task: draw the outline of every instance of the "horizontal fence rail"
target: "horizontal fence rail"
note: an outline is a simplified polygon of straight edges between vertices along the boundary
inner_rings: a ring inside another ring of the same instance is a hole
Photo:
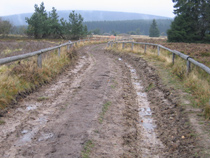
[[[16,61],[22,60],[28,58],[36,56],[38,56],[37,59],[37,63],[38,67],[42,68],[42,54],[47,52],[49,51],[56,50],[57,48],[58,52],[58,56],[60,56],[60,51],[61,47],[67,46],[67,50],[69,50],[69,47],[71,47],[75,45],[76,47],[77,45],[77,43],[88,41],[94,41],[109,40],[109,38],[99,38],[97,39],[88,39],[80,40],[73,42],[70,41],[66,43],[62,44],[58,46],[47,48],[32,52],[20,55],[8,57],[0,59],[0,65],[2,65]]]
[[[124,48],[124,45],[127,44],[131,44],[131,48],[133,51],[134,44],[145,45],[144,53],[146,53],[147,45],[149,46],[153,46],[157,47],[157,52],[159,56],[160,54],[160,48],[161,48],[168,51],[172,53],[172,61],[174,65],[175,55],[176,57],[176,55],[187,61],[187,72],[188,74],[191,70],[191,63],[192,63],[197,66],[199,67],[209,74],[210,74],[210,68],[203,64],[195,60],[189,56],[182,53],[178,51],[169,49],[169,48],[163,46],[158,44],[149,43],[139,42],[126,42],[125,40],[123,41],[109,41],[107,45],[108,47],[111,46],[112,48],[113,44],[116,44],[120,43],[122,44],[122,48]]]

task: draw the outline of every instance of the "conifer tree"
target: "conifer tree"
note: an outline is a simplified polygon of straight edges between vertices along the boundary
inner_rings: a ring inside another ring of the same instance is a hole
[[[69,14],[69,20],[70,26],[71,30],[70,28],[71,39],[79,39],[79,37],[83,35],[83,30],[84,28],[82,24],[83,20],[83,16],[82,18],[81,14],[78,14],[74,12],[76,11],[71,11],[73,12]]]
[[[160,31],[159,30],[156,22],[154,18],[153,21],[150,27],[149,34],[150,37],[159,37],[160,35]]]
[[[174,8],[175,8],[174,12],[176,15],[176,17],[174,21],[171,26],[171,28],[168,32],[168,40],[171,41],[182,41],[186,42],[205,41],[210,41],[209,32],[210,34],[210,0],[171,0],[175,3]],[[181,32],[179,31],[182,30],[182,33],[178,35],[179,34],[176,35],[177,32]],[[182,21],[184,22],[179,22]],[[188,36],[183,36],[186,35]],[[177,37],[179,36],[180,38]]]
[[[47,36],[48,30],[48,23],[47,19],[48,21],[47,13],[44,6],[44,3],[42,2],[39,8],[37,4],[35,4],[34,8],[35,6],[35,11],[31,17],[32,18],[26,18],[26,22],[27,22],[29,26],[28,27],[27,34],[35,37],[36,38],[43,38]]]
[[[58,19],[59,17],[57,13],[55,8],[53,7],[51,12],[49,14],[49,36],[51,36],[53,38],[60,38],[62,37],[61,24],[59,23],[59,19]]]
[[[45,9],[43,1],[40,5],[40,8],[37,4],[33,7],[35,7],[35,11],[31,17],[32,18],[26,18],[26,21],[28,24],[27,34],[30,36],[34,36],[34,38],[58,38],[73,39],[77,40],[81,37],[85,37],[88,33],[87,26],[83,26],[82,21],[83,23],[83,17],[79,14],[75,13],[75,11],[69,14],[69,22],[63,19],[58,19],[59,17],[57,13],[55,8],[53,7],[51,12],[49,13],[49,17]]]

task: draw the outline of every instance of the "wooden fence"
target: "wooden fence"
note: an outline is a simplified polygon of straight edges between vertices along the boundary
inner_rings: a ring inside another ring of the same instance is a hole
[[[28,58],[35,56],[37,56],[37,63],[38,67],[42,68],[42,54],[43,54],[49,51],[56,50],[57,48],[58,52],[58,56],[60,56],[60,51],[61,47],[67,46],[67,50],[69,50],[69,48],[75,46],[73,45],[77,46],[77,43],[88,41],[90,41],[90,39],[83,39],[85,40],[80,40],[73,42],[70,41],[66,43],[62,44],[58,46],[48,48],[39,50],[37,51],[32,52],[20,55],[8,57],[0,59],[0,65],[6,64],[9,63],[16,61],[22,60]],[[109,40],[106,38],[102,38],[100,39],[94,39],[98,41],[101,40]]]
[[[110,45],[112,48],[113,44],[123,43],[122,44],[122,48],[124,49],[125,44],[131,44],[131,48],[133,51],[134,44],[145,45],[144,52],[145,53],[146,53],[147,47],[148,46],[153,46],[157,47],[157,54],[159,57],[160,53],[160,48],[164,50],[166,50],[172,53],[172,59],[173,65],[175,61],[175,57],[176,55],[180,57],[185,60],[186,60],[187,72],[188,74],[191,70],[191,63],[192,63],[197,66],[204,70],[205,71],[209,74],[210,74],[210,68],[203,64],[195,60],[191,57],[180,52],[175,50],[172,50],[168,48],[158,44],[149,43],[137,42],[133,42],[117,41],[109,41],[107,46],[109,47]]]

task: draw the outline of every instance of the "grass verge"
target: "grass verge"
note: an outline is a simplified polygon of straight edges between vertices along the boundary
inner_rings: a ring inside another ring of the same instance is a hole
[[[31,92],[42,85],[47,83],[52,80],[55,76],[63,71],[65,67],[69,65],[73,60],[73,59],[76,55],[76,50],[72,48],[71,52],[67,52],[63,47],[60,58],[59,56],[58,56],[56,51],[52,52],[49,54],[45,55],[44,59],[43,60],[42,68],[38,68],[36,62],[36,58],[34,57],[31,59],[23,60],[7,66],[4,65],[0,75],[0,81],[1,79],[0,88],[0,109],[4,109],[6,107],[12,102],[16,102],[17,97],[20,95],[26,94]],[[74,57],[72,55],[74,53]]]

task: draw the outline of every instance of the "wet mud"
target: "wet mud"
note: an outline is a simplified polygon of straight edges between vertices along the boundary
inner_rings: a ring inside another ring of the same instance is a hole
[[[174,94],[171,95],[170,90],[162,84],[154,68],[147,64],[147,62],[137,56],[107,51],[104,44],[99,45],[86,46],[78,51],[79,58],[74,68],[71,67],[64,72],[52,83],[27,96],[25,99],[19,101],[15,108],[9,110],[9,113],[2,117],[6,124],[0,126],[0,157],[8,157],[12,158],[31,157],[38,158],[43,157],[58,158],[67,157],[78,158],[84,156],[85,147],[90,140],[93,145],[89,153],[85,153],[90,157],[97,158],[99,157],[104,158],[110,157],[117,158],[122,157],[126,158],[161,157],[194,157],[196,141],[192,136],[187,117],[183,113],[183,109],[177,103]]]
[[[139,109],[139,113],[142,120],[141,124],[149,131],[155,131],[156,139],[161,141],[159,145],[160,152],[156,152],[160,154],[159,158],[160,157],[199,157],[197,154],[199,148],[197,144],[197,138],[193,135],[194,131],[190,125],[188,117],[184,111],[186,110],[181,106],[179,106],[177,99],[179,95],[173,90],[173,95],[172,90],[168,89],[165,85],[162,84],[161,80],[157,74],[155,68],[147,63],[147,62],[137,55],[133,54],[116,52],[112,51],[107,51],[107,53],[113,54],[119,58],[130,64],[130,70],[137,74],[136,78],[140,78],[141,82],[135,83],[134,84],[139,86],[139,88],[143,90],[143,94],[140,89],[140,92],[136,95],[147,100],[148,100],[150,106],[148,109],[148,105],[144,106],[145,100],[142,108]],[[144,120],[146,116],[148,119]]]

